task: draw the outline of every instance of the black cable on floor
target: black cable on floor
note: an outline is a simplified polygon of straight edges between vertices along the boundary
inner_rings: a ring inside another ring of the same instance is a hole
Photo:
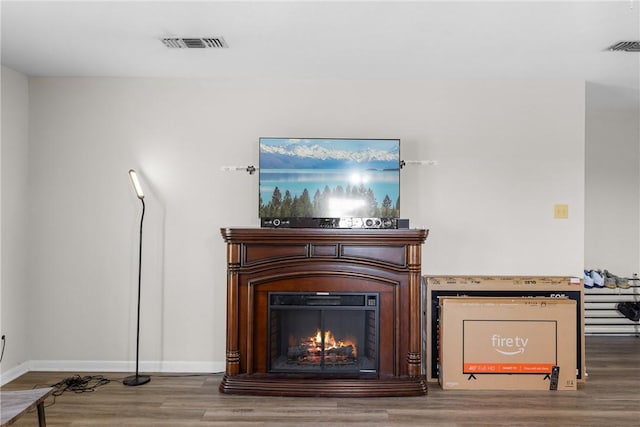
[[[80,377],[79,375],[74,375],[74,376],[66,378],[55,384],[46,386],[54,388],[53,392],[50,394],[53,398],[49,404],[45,404],[44,407],[47,408],[54,405],[58,396],[62,395],[64,392],[69,391],[76,393],[93,392],[100,386],[110,383],[112,381],[101,375]],[[41,384],[37,384],[33,386],[33,389],[45,386]],[[29,412],[33,412],[36,408],[32,408]]]
[[[80,377],[78,374],[63,380],[51,386],[55,389],[52,393],[53,396],[61,396],[64,392],[69,391],[76,393],[93,392],[100,386],[110,383],[112,381],[101,375]]]

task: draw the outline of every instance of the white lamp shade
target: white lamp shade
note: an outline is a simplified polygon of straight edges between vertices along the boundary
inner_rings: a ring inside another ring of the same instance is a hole
[[[129,169],[129,175],[133,186],[137,196],[140,200],[144,198],[144,194],[135,170],[131,169],[130,171]]]

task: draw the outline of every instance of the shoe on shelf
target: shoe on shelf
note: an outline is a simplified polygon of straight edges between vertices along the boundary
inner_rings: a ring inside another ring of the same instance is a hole
[[[616,277],[618,276],[615,276],[609,272],[605,269],[603,272],[604,280],[604,286],[611,289],[615,289],[617,286],[617,282]]]
[[[636,322],[640,321],[640,304],[637,302],[621,302],[617,304],[617,310],[627,318],[632,321]]]
[[[632,286],[629,283],[629,279],[621,277],[611,273],[604,269],[605,277],[605,286],[609,288],[615,288],[628,289]]]
[[[629,289],[631,286],[628,279],[627,278],[617,277],[616,278],[616,284],[618,288],[625,289]]]
[[[594,283],[594,287],[599,288],[603,288],[604,286],[604,278],[602,274],[599,270],[592,270],[590,273],[591,278],[592,278]]]
[[[594,287],[594,281],[592,277],[590,275],[590,271],[586,270],[584,270],[584,287],[590,289]]]

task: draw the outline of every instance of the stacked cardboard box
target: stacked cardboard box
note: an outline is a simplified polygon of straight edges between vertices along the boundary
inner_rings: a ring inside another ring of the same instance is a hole
[[[464,276],[435,276],[425,275],[424,278],[430,285],[462,285],[501,286],[515,286],[542,285],[561,286],[568,285],[573,286],[582,284],[579,278],[568,276],[476,276],[472,275]]]
[[[577,384],[576,374],[575,301],[566,299],[548,298],[491,298],[445,297],[440,299],[440,314],[439,381],[443,389],[522,390],[576,390]]]
[[[505,297],[509,298],[526,297],[544,297],[575,300],[575,306],[576,330],[574,334],[576,342],[576,375],[578,383],[586,381],[584,335],[584,291],[581,279],[568,276],[435,276],[425,275],[423,277],[426,324],[424,339],[424,344],[426,355],[426,376],[428,381],[437,381],[439,376],[438,371],[438,315],[439,299],[451,296],[486,297]]]

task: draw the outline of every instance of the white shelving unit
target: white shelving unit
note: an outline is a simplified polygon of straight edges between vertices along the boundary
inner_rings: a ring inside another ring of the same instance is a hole
[[[628,301],[636,302],[640,301],[640,282],[636,279],[629,279],[631,287],[627,289],[619,288],[597,288],[585,289],[584,297],[585,301],[585,334],[590,335],[631,335],[640,336],[640,322],[635,322],[627,318],[617,310],[617,304],[621,302]]]

